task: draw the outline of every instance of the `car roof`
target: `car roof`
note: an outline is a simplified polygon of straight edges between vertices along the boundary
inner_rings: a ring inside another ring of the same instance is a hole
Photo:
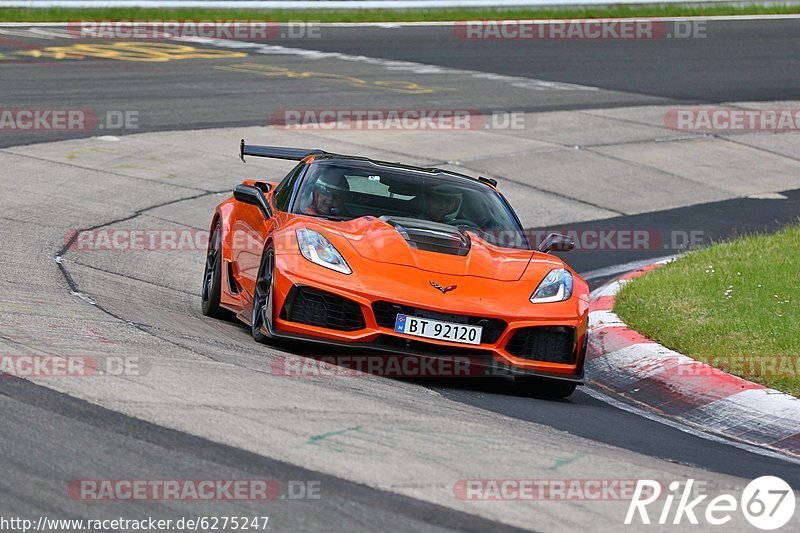
[[[496,191],[497,187],[497,181],[491,178],[480,176],[476,178],[468,175],[435,167],[425,167],[372,159],[367,157],[338,154],[319,149],[313,149],[286,147],[247,145],[245,139],[241,139],[240,144],[239,157],[245,162],[245,155],[299,161],[307,164],[319,161],[342,162],[360,162],[391,169],[426,173],[433,176],[440,175],[482,184]]]
[[[468,180],[472,183],[480,183],[494,190],[494,187],[485,179],[476,178],[468,175],[435,167],[425,167],[373,159],[360,156],[354,156],[326,153],[312,155],[314,162],[340,162],[344,163],[353,162],[358,162],[365,163],[397,170],[408,170],[417,172],[421,172],[432,175],[441,175]]]

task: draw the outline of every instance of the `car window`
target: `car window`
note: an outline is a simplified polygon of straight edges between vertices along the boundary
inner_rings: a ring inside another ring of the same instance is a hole
[[[380,175],[352,175],[344,174],[350,188],[350,192],[361,193],[405,200],[411,200],[415,196],[402,195],[391,191],[390,186],[382,182]]]
[[[292,192],[298,179],[302,174],[306,164],[301,162],[289,172],[279,184],[273,196],[273,203],[276,209],[287,211]]]
[[[387,166],[366,162],[319,161],[312,164],[304,178],[291,211],[295,213],[346,220],[367,216],[407,219],[411,218],[458,227],[471,232],[492,244],[505,247],[527,249],[529,245],[517,218],[506,201],[498,192],[476,180],[447,174]]]

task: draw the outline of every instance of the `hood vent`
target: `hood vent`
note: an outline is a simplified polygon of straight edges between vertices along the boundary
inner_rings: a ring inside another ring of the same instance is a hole
[[[458,228],[446,224],[412,218],[381,216],[380,220],[393,226],[414,249],[465,257],[469,252],[471,245],[470,237]]]

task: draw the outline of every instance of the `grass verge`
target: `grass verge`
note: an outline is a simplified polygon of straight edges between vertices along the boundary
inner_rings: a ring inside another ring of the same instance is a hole
[[[644,5],[574,8],[467,9],[353,10],[264,10],[187,8],[183,9],[139,8],[44,8],[38,9],[0,8],[0,22],[55,22],[87,20],[270,20],[279,22],[294,21],[343,22],[381,22],[504,19],[572,19],[576,18],[659,17],[772,14],[800,14],[800,3],[787,3],[778,5],[719,5],[697,6],[667,5]]]
[[[773,235],[751,236],[699,250],[636,279],[624,287],[617,297],[615,311],[632,328],[670,348],[721,369],[796,396],[800,396],[800,226],[793,226]]]

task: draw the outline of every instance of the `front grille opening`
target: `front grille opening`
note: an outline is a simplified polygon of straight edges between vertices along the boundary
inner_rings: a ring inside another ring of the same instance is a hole
[[[539,361],[568,364],[573,364],[577,361],[576,329],[572,327],[552,326],[522,328],[516,331],[506,346],[506,350],[513,355],[520,358]]]
[[[281,311],[280,318],[289,321],[337,330],[350,331],[364,329],[366,325],[360,305],[353,301],[325,291],[309,287],[294,285],[291,290]]]
[[[450,314],[384,301],[378,301],[371,304],[377,325],[394,330],[396,315],[401,314],[449,322],[481,326],[482,330],[481,343],[493,343],[498,340],[508,325],[504,320],[456,314]]]
[[[391,346],[396,347],[401,351],[409,349],[426,355],[459,356],[486,356],[491,359],[493,352],[488,350],[464,347],[446,346],[403,338],[397,337],[390,335],[380,334],[374,343],[389,347]]]

